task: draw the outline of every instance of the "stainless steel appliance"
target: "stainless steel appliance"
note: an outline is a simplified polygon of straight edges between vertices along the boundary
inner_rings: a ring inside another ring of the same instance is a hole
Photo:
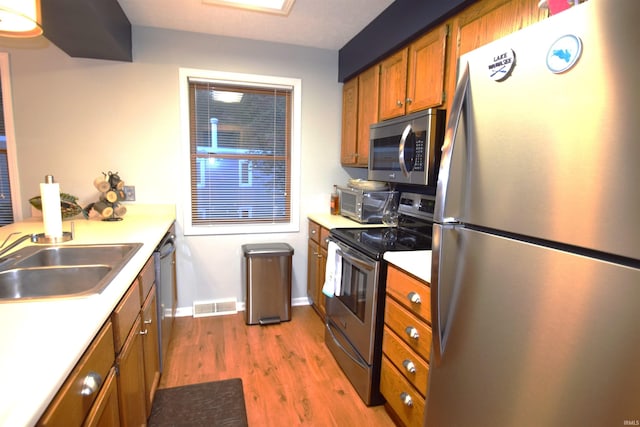
[[[379,181],[435,187],[437,183],[437,178],[445,127],[445,111],[438,109],[431,109],[370,125],[370,142],[368,172],[368,179]]]
[[[362,223],[381,224],[385,208],[389,199],[397,196],[398,193],[394,191],[375,191],[358,189],[338,186],[338,190],[340,207],[340,214],[357,222]]]
[[[163,371],[164,364],[170,339],[177,306],[177,289],[175,263],[176,265],[175,253],[176,249],[175,236],[175,225],[172,225],[161,241],[154,252],[154,262],[156,279],[157,299],[157,310],[160,321],[158,322],[159,336],[160,371]]]
[[[432,290],[433,348],[425,416],[425,426],[597,426],[638,425],[640,421],[640,230],[640,192],[634,187],[640,180],[639,116],[640,60],[636,47],[640,44],[640,2],[624,0],[591,0],[466,55],[460,61],[461,76],[449,120],[438,185],[433,240]]]
[[[356,228],[343,228],[331,229],[329,242],[337,245],[337,251],[341,258],[341,292],[327,299],[325,340],[326,344],[364,402],[368,405],[382,404],[384,400],[379,390],[380,368],[382,353],[382,335],[384,311],[386,264],[382,257],[386,251],[405,251],[431,249],[432,214],[434,205],[434,197],[411,193],[402,193],[399,203],[398,227]]]

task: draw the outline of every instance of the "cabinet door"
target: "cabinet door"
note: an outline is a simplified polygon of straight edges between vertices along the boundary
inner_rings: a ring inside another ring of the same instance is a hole
[[[370,137],[369,133],[371,125],[378,122],[379,118],[378,114],[379,102],[379,89],[380,65],[375,65],[359,75],[358,104],[357,149],[357,162],[356,166],[367,167],[368,165]]]
[[[380,120],[384,120],[400,116],[405,114],[405,106],[404,102],[406,93],[407,73],[408,48],[405,48],[384,60],[381,64],[380,77],[380,97],[379,112]]]
[[[406,112],[409,113],[441,105],[444,99],[445,59],[448,25],[442,26],[426,34],[409,46],[408,61],[408,71],[406,103]]]
[[[342,125],[341,163],[344,165],[354,165],[357,161],[357,144],[358,92],[358,78],[356,77],[343,84]]]
[[[142,335],[144,358],[144,371],[145,385],[146,407],[146,416],[149,417],[151,413],[153,398],[160,380],[159,357],[159,347],[157,305],[157,299],[156,286],[154,285],[151,289],[142,308]]]
[[[82,427],[120,427],[118,397],[117,392],[116,369],[112,367],[96,400]]]
[[[118,398],[120,409],[120,421],[122,426],[140,426],[146,423],[146,406],[144,376],[144,362],[142,336],[140,332],[141,322],[140,316],[138,316],[125,341],[121,351],[116,358],[116,363],[119,369],[118,384]]]
[[[320,246],[318,243],[309,238],[308,243],[307,286],[307,293],[308,297],[311,301],[311,304],[317,309],[318,302],[317,297],[319,287],[321,292],[321,285],[318,281],[319,268]]]

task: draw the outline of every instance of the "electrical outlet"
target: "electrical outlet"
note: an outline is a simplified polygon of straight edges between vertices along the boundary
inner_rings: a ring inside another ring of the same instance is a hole
[[[125,201],[135,201],[135,186],[127,186],[125,185],[123,189],[125,194]]]

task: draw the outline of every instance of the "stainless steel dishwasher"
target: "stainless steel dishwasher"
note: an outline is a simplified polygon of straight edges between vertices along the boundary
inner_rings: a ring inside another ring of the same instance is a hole
[[[176,259],[175,224],[173,224],[163,238],[154,252],[154,261],[158,296],[157,301],[158,314],[160,321],[158,322],[159,334],[160,372],[162,372],[169,343],[177,306]]]

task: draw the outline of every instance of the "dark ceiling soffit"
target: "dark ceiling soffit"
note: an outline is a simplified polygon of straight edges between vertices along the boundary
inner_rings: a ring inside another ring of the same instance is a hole
[[[356,75],[407,43],[422,33],[446,19],[477,0],[460,0],[438,1],[414,0],[396,0],[339,51],[339,60],[338,81],[343,82]]]
[[[72,57],[127,61],[132,62],[132,49],[131,24],[119,4],[116,0],[46,0],[41,2],[41,13],[44,36],[62,50]]]

